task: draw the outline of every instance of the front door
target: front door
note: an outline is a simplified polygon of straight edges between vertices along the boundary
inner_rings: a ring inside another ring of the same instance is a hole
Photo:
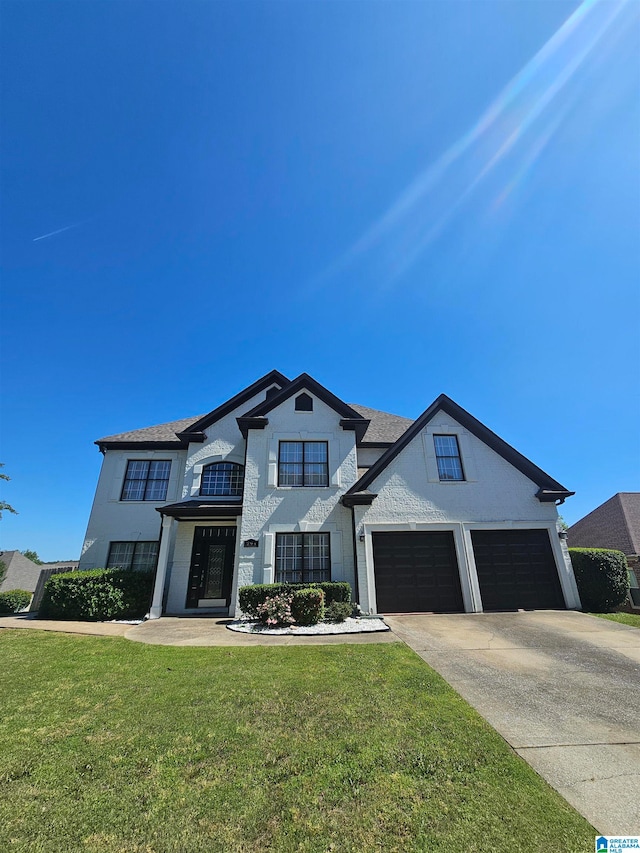
[[[186,608],[207,607],[228,607],[230,602],[236,538],[236,526],[219,526],[217,527],[195,527],[186,603]]]

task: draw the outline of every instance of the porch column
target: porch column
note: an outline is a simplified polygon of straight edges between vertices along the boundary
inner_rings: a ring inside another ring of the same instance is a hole
[[[160,618],[162,611],[162,603],[167,567],[169,550],[173,520],[172,516],[163,515],[162,520],[161,539],[151,608],[149,614],[149,619],[155,619]]]

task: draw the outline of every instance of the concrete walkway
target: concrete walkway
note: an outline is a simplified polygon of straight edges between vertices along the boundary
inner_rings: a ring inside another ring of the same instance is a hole
[[[640,834],[640,630],[577,612],[540,611],[523,613],[385,616],[385,620],[396,633],[461,694],[543,778],[564,796],[602,835]]]
[[[29,614],[21,615],[0,617],[0,629],[5,628],[31,629],[98,636],[121,636],[133,641],[151,644],[181,646],[255,646],[264,645],[273,646],[380,643],[401,641],[391,631],[356,634],[345,634],[310,636],[283,635],[279,636],[251,635],[227,630],[228,619],[185,617],[165,617],[145,622],[135,626],[109,622],[86,622],[39,620]]]

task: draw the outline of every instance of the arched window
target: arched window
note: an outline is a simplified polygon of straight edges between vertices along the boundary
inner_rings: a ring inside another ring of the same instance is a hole
[[[243,490],[244,466],[230,462],[216,462],[205,466],[202,471],[200,492],[201,496],[214,496],[241,497]]]

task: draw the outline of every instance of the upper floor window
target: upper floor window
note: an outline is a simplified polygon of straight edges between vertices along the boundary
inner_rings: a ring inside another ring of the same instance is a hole
[[[164,501],[166,497],[171,466],[171,462],[167,460],[128,460],[121,498],[124,501]]]
[[[139,571],[151,571],[155,568],[158,556],[159,543],[155,541],[141,542],[142,541],[132,542],[122,541],[120,542],[111,542],[107,562],[107,568],[116,568],[131,569]]]
[[[204,466],[202,473],[201,480],[200,495],[207,496],[218,496],[241,497],[243,490],[244,468],[241,464],[229,462],[217,462]]]
[[[435,450],[438,468],[439,479],[442,481],[460,481],[464,480],[464,476],[461,461],[458,443],[457,436],[453,435],[434,435]]]
[[[276,533],[275,577],[276,583],[303,583],[324,582],[330,580],[330,533]]]
[[[285,486],[325,487],[329,485],[328,460],[328,445],[326,441],[280,441],[279,446],[278,485]]]

